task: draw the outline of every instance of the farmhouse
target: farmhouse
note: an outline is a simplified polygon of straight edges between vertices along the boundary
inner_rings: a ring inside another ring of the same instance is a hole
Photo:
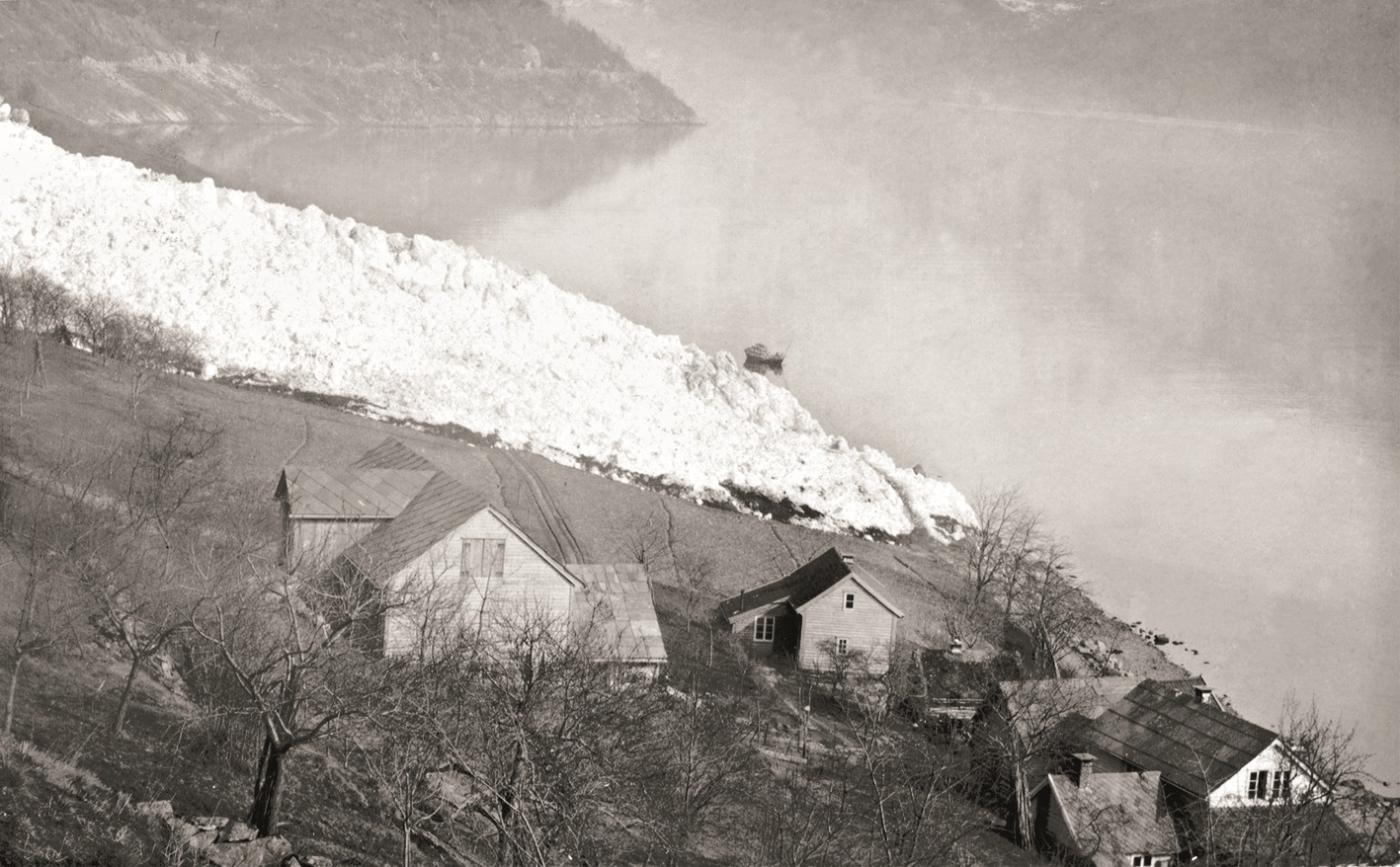
[[[1048,775],[1030,794],[1035,816],[1037,845],[1068,863],[1090,864],[1096,867],[1164,867],[1171,864],[1178,848],[1174,827],[1162,796],[1158,771],[1115,773],[1095,772],[1093,754],[1076,754],[1068,773]]]
[[[421,652],[427,646],[468,629],[489,638],[524,628],[542,628],[595,645],[600,656],[643,674],[655,675],[667,659],[647,579],[642,567],[631,564],[563,564],[546,552],[488,499],[398,442],[390,439],[343,469],[284,467],[275,493],[282,510],[285,567],[299,573],[367,577],[387,597],[398,601],[364,639],[369,646],[387,656]]]
[[[1164,683],[1146,680],[1108,707],[1085,729],[1085,744],[1105,769],[1123,771],[1155,770],[1176,800],[1198,802],[1212,809],[1266,805],[1300,795],[1315,785],[1312,775],[1273,732],[1222,710],[1207,687],[1197,686],[1189,694]]]
[[[885,673],[897,634],[898,621],[905,615],[891,601],[880,583],[861,571],[853,559],[832,548],[780,580],[745,591],[720,603],[719,616],[733,632],[743,635],[754,655],[790,654],[804,670],[830,670],[844,657],[873,674]]]

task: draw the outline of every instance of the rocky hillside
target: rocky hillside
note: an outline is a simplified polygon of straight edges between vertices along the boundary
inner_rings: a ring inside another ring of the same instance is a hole
[[[0,89],[16,103],[89,124],[279,123],[284,124],[357,123],[416,125],[582,126],[692,122],[692,111],[654,77],[637,69],[591,31],[556,14],[541,0],[487,0],[468,3],[425,0],[238,0],[234,2],[155,0],[21,0],[0,4]]]

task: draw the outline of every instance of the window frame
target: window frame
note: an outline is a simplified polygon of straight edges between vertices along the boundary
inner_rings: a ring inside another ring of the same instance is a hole
[[[1291,769],[1278,769],[1273,772],[1269,787],[1269,799],[1275,801],[1291,799],[1291,788],[1293,774]]]
[[[856,594],[853,592],[848,592],[844,594],[844,610],[853,610],[855,606],[855,598]]]
[[[761,643],[770,644],[774,642],[776,631],[776,617],[771,615],[757,615],[754,620],[752,638],[755,643]]]
[[[848,639],[844,638],[836,638],[836,654],[839,656],[846,656],[849,652],[849,646]]]
[[[1269,769],[1260,769],[1248,772],[1246,796],[1246,800],[1267,800],[1270,789],[1271,775]]]
[[[461,542],[460,569],[461,577],[465,579],[490,581],[498,579],[505,580],[505,559],[506,539],[499,537],[462,537]],[[479,546],[479,556],[473,564],[470,554],[473,545]],[[488,551],[491,551],[490,566],[486,566]]]

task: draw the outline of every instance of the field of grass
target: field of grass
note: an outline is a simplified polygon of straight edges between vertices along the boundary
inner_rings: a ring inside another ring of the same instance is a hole
[[[13,103],[44,110],[72,121],[93,124],[333,124],[559,126],[692,122],[693,113],[670,90],[587,29],[556,14],[543,0],[489,0],[469,3],[434,0],[292,0],[278,3],[151,0],[27,0],[0,5],[0,93]]]

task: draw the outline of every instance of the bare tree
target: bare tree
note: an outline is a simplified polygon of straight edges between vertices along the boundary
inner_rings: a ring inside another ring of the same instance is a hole
[[[1034,548],[1033,555],[1021,563],[1019,585],[1011,612],[1012,618],[1032,639],[1036,664],[1049,668],[1056,678],[1061,676],[1060,658],[1072,647],[1081,631],[1093,622],[1093,612],[1075,578],[1069,571],[1069,555],[1063,545],[1048,535]]]
[[[686,695],[656,708],[646,740],[640,747],[636,803],[641,809],[645,834],[661,848],[667,864],[675,864],[687,854],[695,836],[719,817],[740,809],[753,801],[754,770],[761,760],[753,746],[753,728],[740,721],[742,710],[733,703]]]
[[[263,835],[276,833],[286,765],[292,751],[330,735],[345,720],[364,715],[394,676],[396,661],[376,659],[362,652],[356,641],[369,624],[382,624],[386,609],[395,604],[357,572],[349,572],[345,581],[302,579],[273,566],[271,556],[246,554],[238,560],[206,562],[200,569],[207,600],[190,625],[236,687],[246,712],[256,718],[263,734],[248,820]]]
[[[1012,819],[1020,846],[1029,849],[1033,844],[1033,820],[1029,796],[1031,776],[1036,772],[1046,770],[1073,745],[1072,721],[1093,707],[1097,696],[1089,688],[1073,680],[1048,679],[1011,681],[986,685],[987,694],[997,696],[989,704],[975,733],[980,769],[998,791],[1006,792],[1012,808]]]

